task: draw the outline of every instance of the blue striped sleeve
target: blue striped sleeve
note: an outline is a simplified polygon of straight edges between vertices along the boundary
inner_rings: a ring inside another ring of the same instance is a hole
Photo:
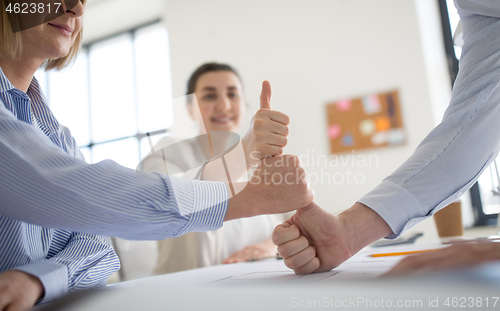
[[[90,234],[72,232],[70,236],[69,240],[62,250],[45,261],[52,263],[66,266],[68,273],[65,286],[70,292],[76,290],[105,285],[109,276],[120,268],[120,263],[111,245],[109,238]]]
[[[32,126],[16,119],[13,114],[4,107],[0,106],[0,175],[0,196],[2,200],[0,211],[2,215],[37,225],[73,231],[121,237],[127,239],[157,240],[180,235],[188,230],[197,231],[214,230],[221,226],[227,207],[228,193],[224,183],[201,181],[184,180],[157,173],[138,174],[133,170],[121,166],[110,160],[90,165],[79,159],[69,156],[62,151],[46,136]]]
[[[69,240],[67,241],[63,239],[64,245],[56,245],[59,244],[58,232],[56,230],[51,248],[61,247],[60,251],[49,258],[44,260],[30,263],[12,269],[22,271],[38,278],[43,285],[45,293],[40,302],[47,302],[59,298],[68,292],[99,286],[105,285],[109,276],[120,268],[119,260],[112,247],[109,238],[90,234],[76,233],[71,233]]]
[[[44,261],[39,261],[11,269],[21,271],[31,275],[39,279],[44,288],[44,295],[40,301],[41,302],[47,302],[59,298],[68,293],[68,270],[65,265]]]
[[[183,181],[183,183],[189,183],[193,185],[194,193],[192,197],[194,200],[193,204],[194,210],[192,211],[186,210],[192,205],[181,206],[181,214],[191,214],[190,219],[184,228],[179,232],[178,236],[189,232],[196,231],[200,232],[205,231],[212,231],[222,227],[225,214],[227,210],[226,208],[215,209],[211,207],[220,205],[220,202],[226,202],[228,196],[226,185],[221,182],[209,182],[197,180],[180,179],[173,182],[174,190],[177,186],[177,181]],[[179,193],[181,191],[175,191],[175,193]]]

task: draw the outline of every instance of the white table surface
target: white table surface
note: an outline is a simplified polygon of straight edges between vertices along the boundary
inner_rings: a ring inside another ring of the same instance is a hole
[[[453,310],[453,303],[465,305],[465,309],[500,309],[500,301],[496,301],[500,295],[500,264],[494,264],[470,270],[463,270],[414,278],[379,278],[402,257],[382,258],[372,258],[367,255],[379,252],[436,248],[442,246],[437,240],[434,243],[426,243],[378,248],[366,248],[336,269],[329,272],[304,276],[297,276],[284,265],[282,260],[271,259],[250,263],[223,265],[146,278],[117,284],[79,299],[71,296],[67,297],[69,304],[58,308],[63,301],[46,306],[45,310],[67,310],[71,311],[96,310],[286,310],[321,308],[345,310],[350,309],[360,310],[385,309]],[[417,304],[410,309],[403,305]],[[384,302],[392,306],[381,307]],[[403,307],[397,307],[397,303],[402,303]],[[44,310],[43,305],[36,309]],[[483,308],[478,307],[481,300]]]

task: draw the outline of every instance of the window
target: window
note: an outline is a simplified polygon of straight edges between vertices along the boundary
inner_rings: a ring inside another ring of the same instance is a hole
[[[53,71],[48,73],[41,71],[37,72],[36,76],[42,86],[50,107],[61,124],[68,126],[88,163],[96,163],[105,159],[111,159],[134,170],[142,158],[149,152],[150,147],[146,136],[149,132],[155,144],[173,123],[170,59],[169,52],[167,31],[159,22],[143,27],[89,44],[83,47],[73,66],[60,72]]]
[[[458,24],[460,20],[460,18],[458,14],[453,0],[446,0],[446,2],[448,13],[450,28],[451,32],[452,30],[452,35],[454,34]],[[456,59],[458,60],[460,59],[461,51],[461,47],[455,46],[453,46],[455,54]]]

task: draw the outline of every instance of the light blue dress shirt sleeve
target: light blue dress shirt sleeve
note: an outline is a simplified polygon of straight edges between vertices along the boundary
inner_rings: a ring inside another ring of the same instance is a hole
[[[421,143],[410,158],[373,190],[358,201],[375,210],[388,224],[395,233],[387,238],[394,238],[420,221],[427,218],[459,197],[473,185],[483,171],[495,158],[500,147],[500,88],[499,84],[500,74],[500,0],[477,1],[457,0],[456,5],[462,20],[464,44],[460,61],[460,69],[453,89],[451,101],[442,121]]]
[[[91,234],[79,233],[71,233],[69,240],[61,251],[48,259],[13,268],[13,270],[17,270],[25,272],[38,278],[44,287],[44,295],[40,302],[45,302],[53,300],[62,296],[69,292],[105,285],[109,276],[120,268],[120,264],[108,238]]]
[[[132,239],[154,240],[177,236],[190,231],[206,231],[220,228],[227,210],[228,192],[224,183],[180,179],[157,173],[137,174],[135,170],[125,168],[110,160],[90,165],[79,159],[69,156],[52,143],[50,139],[31,125],[18,120],[8,109],[0,104],[0,176],[1,214],[18,220],[46,227]]]
[[[64,265],[54,263],[46,261],[38,261],[22,266],[14,268],[10,270],[18,270],[26,273],[38,278],[44,288],[44,296],[36,303],[41,303],[48,302],[61,297],[68,293],[68,268]]]

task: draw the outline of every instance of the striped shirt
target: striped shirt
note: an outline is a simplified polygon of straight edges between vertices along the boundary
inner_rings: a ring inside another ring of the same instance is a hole
[[[12,269],[23,271],[37,277],[43,285],[45,293],[42,301],[49,301],[71,291],[105,284],[109,275],[118,270],[120,266],[119,261],[107,237],[96,235],[42,227],[24,222],[0,215],[0,272]],[[12,88],[2,72],[0,78],[1,83],[2,101],[19,120],[33,125],[52,139],[54,143],[66,153],[79,159],[83,160],[83,156],[76,147],[68,130],[61,126],[59,135],[50,135],[59,131],[58,123],[41,121],[52,117],[44,102],[35,78],[26,94]],[[43,118],[37,119],[31,111],[32,107]],[[9,182],[9,178],[2,173],[2,183]],[[21,191],[29,196],[30,190],[24,187]],[[2,194],[2,207],[4,204],[4,198]]]
[[[377,212],[388,224],[395,234],[389,237],[395,237],[422,220],[429,217],[458,198],[474,184],[481,174],[496,157],[500,146],[500,0],[454,0],[462,22],[464,44],[461,55],[459,72],[453,88],[451,101],[440,124],[424,139],[410,158],[372,191],[358,201]]]
[[[119,268],[119,262],[107,238],[97,235],[118,236],[123,238],[150,240],[178,236],[187,232],[214,230],[221,227],[227,208],[228,192],[224,183],[177,179],[160,173],[150,173],[138,174],[133,170],[125,168],[110,160],[91,165],[86,163],[68,129],[60,125],[45,103],[45,99],[35,78],[26,93],[14,88],[0,68],[0,272],[12,269],[24,271],[39,278],[45,289],[44,301],[58,297],[71,290],[104,284],[108,276]]]

